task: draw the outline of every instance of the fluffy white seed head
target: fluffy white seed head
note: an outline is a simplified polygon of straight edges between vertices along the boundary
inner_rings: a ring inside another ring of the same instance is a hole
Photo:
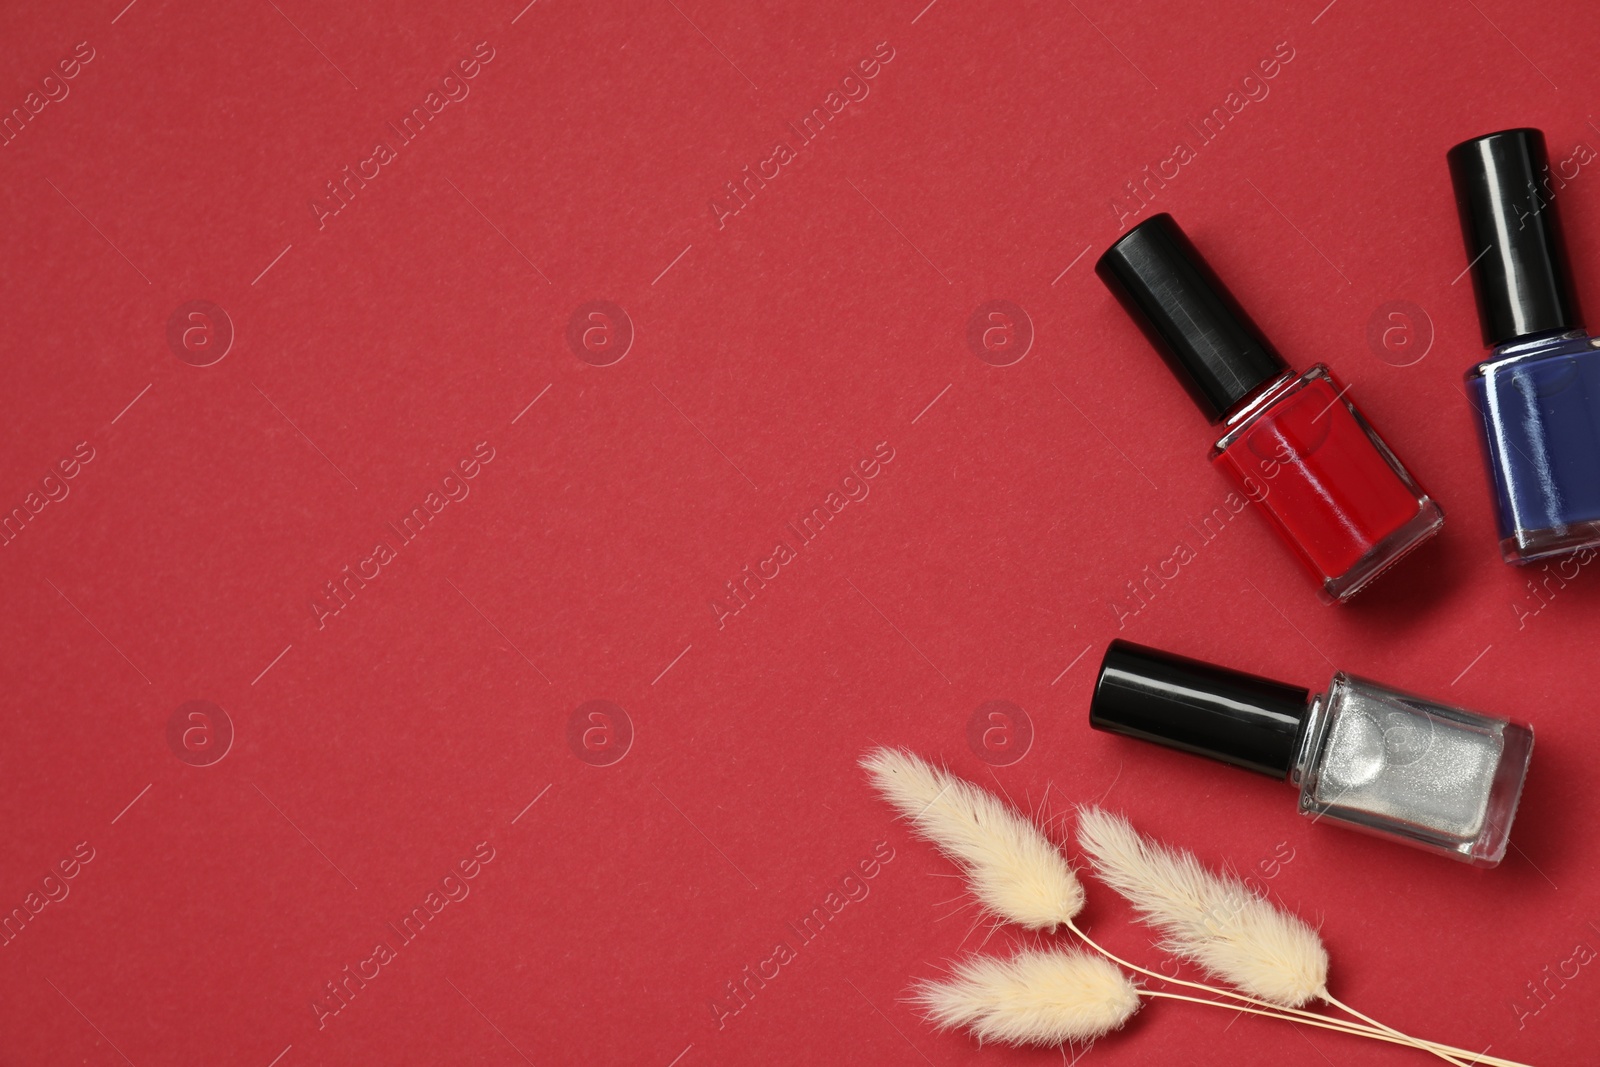
[[[1036,825],[988,792],[902,750],[879,747],[860,760],[878,791],[925,837],[965,870],[970,888],[983,906],[1003,919],[1033,930],[1051,929],[1076,917],[1084,902],[1082,885],[1060,852]]]
[[[1091,807],[1079,810],[1078,839],[1102,880],[1132,903],[1145,919],[1166,934],[1163,947],[1200,965],[1246,993],[1285,1007],[1298,1007],[1325,995],[1329,960],[1318,934],[1304,921],[1252,893],[1242,881],[1207,870],[1190,852],[1168,848],[1138,834],[1125,818]]]
[[[1026,950],[1009,959],[975,956],[956,964],[949,980],[920,982],[914,991],[914,1000],[927,1017],[942,1028],[965,1028],[982,1040],[1009,1044],[1058,1045],[1064,1042],[1093,1040],[1121,1027],[1140,1007],[1138,989],[1120,968],[1097,956],[1078,951]]]

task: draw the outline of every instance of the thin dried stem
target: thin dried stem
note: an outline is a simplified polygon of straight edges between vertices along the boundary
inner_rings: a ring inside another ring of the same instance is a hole
[[[1531,1067],[1529,1065],[1496,1057],[1482,1056],[1469,1051],[1409,1037],[1386,1029],[1375,1030],[1358,1024],[1346,1024],[1339,1020],[1313,1013],[1285,1014],[1288,1009],[1262,1010],[1181,994],[1141,989],[1140,996],[1175,1000],[1211,1006],[1316,1026],[1326,1029],[1415,1048],[1421,1051],[1438,1053],[1442,1049],[1468,1057],[1469,1067]]]
[[[1442,1058],[1467,1067],[1530,1067],[1525,1064],[1464,1049],[1421,1038],[1411,1037],[1380,1022],[1346,1004],[1324,991],[1320,997],[1328,1003],[1384,1032],[1405,1037],[1414,1042],[1421,1048],[1434,1052]],[[1465,1060],[1454,1058],[1461,1055]]]
[[[1458,1067],[1467,1067],[1466,1062],[1449,1054],[1382,1024],[1360,1012],[1342,1003],[1324,990],[1320,997],[1326,1002],[1386,1033],[1403,1038],[1419,1047]]]
[[[1470,1067],[1531,1067],[1526,1064],[1473,1052],[1426,1039],[1416,1038],[1384,1026],[1326,994],[1323,999],[1371,1025],[1348,1023],[1321,1013],[1274,1004],[1225,987],[1207,985],[1169,976],[1149,969],[1117,956],[1096,942],[1072,921],[1065,926],[1090,948],[1119,966],[1164,983],[1182,986],[1229,999],[1240,1003],[1231,1004],[1171,994],[1141,991],[1141,995],[1160,995],[1229,1007],[1242,1011],[1341,1030],[1348,1033],[1416,1047],[1448,1059],[1453,1055],[1467,1056]],[[1253,1009],[1240,1006],[1244,1004],[1255,1005]]]
[[[1416,1047],[1413,1039],[1402,1036],[1397,1037],[1356,1024],[1348,1024],[1323,1016],[1304,1017],[1286,1014],[1284,1009],[1265,1010],[1180,994],[1160,991],[1141,990],[1140,995],[1146,997],[1168,999],[1210,1006],[1315,1026],[1325,1029],[1411,1047]]]
[[[1068,922],[1065,926],[1087,945],[1110,960],[1128,969],[1165,983],[1183,986],[1215,995],[1223,996],[1275,1012],[1315,1020],[1328,1018],[1325,1014],[1285,1006],[1250,996],[1227,987],[1204,984],[1168,976],[1148,969],[1116,956],[1093,940],[1074,923]],[[1362,1026],[1362,1030],[1377,1029]]]

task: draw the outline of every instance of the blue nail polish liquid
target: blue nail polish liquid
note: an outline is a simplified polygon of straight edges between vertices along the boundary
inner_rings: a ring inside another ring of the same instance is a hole
[[[1467,394],[1476,410],[1495,503],[1501,553],[1506,562],[1521,564],[1600,546],[1600,340],[1587,335],[1573,289],[1555,204],[1567,182],[1551,171],[1542,132],[1524,128],[1496,132],[1457,145],[1447,153],[1485,345],[1493,352],[1466,374]]]
[[[1578,330],[1499,346],[1492,358],[1468,371],[1466,387],[1479,416],[1486,462],[1492,483],[1502,555],[1509,562],[1524,563],[1600,544],[1600,340]]]

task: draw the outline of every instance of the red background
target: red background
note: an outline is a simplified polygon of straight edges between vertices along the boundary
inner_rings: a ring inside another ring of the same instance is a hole
[[[8,11],[1,104],[9,112],[83,40],[95,57],[1,152],[5,333],[2,507],[15,508],[84,440],[95,456],[0,554],[4,699],[0,905],[14,909],[83,841],[95,856],[0,954],[0,1061],[10,1064],[677,1063],[1059,1063],[1056,1050],[1011,1052],[930,1030],[903,1001],[909,982],[983,940],[949,870],[866,790],[854,760],[873,743],[900,743],[1052,812],[1100,797],[1151,833],[1257,877],[1326,936],[1337,995],[1402,1027],[1536,1064],[1592,1062],[1600,964],[1568,962],[1600,940],[1594,575],[1587,570],[1541,602],[1499,557],[1460,376],[1481,348],[1443,155],[1457,140],[1513,125],[1544,127],[1557,154],[1595,145],[1597,10],[1580,2],[1112,4],[814,3],[767,11],[720,0],[581,5],[548,0],[336,10],[298,0],[236,5],[114,0]],[[1242,515],[1120,627],[1124,584],[1167,558],[1227,491],[1205,462],[1208,428],[1090,269],[1119,228],[1112,202],[1283,41],[1294,57],[1139,217],[1170,209],[1291,360],[1328,363],[1449,514],[1443,537],[1347,609],[1325,608],[1261,521]],[[1336,667],[1535,723],[1540,738],[1508,862],[1486,873],[1300,819],[1287,786],[1088,731],[1085,707],[1101,647],[1118,635],[1319,688]],[[1092,1063],[1415,1062],[1415,1053],[1161,1002],[1090,1053]],[[308,205],[483,40],[494,53],[456,102],[322,226]],[[711,602],[882,441],[895,457],[795,560],[720,628]],[[495,456],[418,538],[319,628],[312,600],[485,440]],[[482,841],[495,851],[469,888],[321,1027],[313,1001]],[[721,227],[709,204],[884,41],[894,57],[811,145]],[[1587,167],[1559,195],[1583,299],[1600,308],[1600,179]],[[596,299],[621,305],[637,332],[626,358],[603,368],[578,359],[564,337],[575,308]],[[968,317],[992,298],[1020,305],[1037,335],[1022,361],[997,368],[967,347]],[[168,317],[192,299],[220,305],[237,334],[223,360],[192,367],[167,342]],[[1022,707],[1035,735],[1019,762],[991,767],[968,747],[968,719],[991,699]],[[168,721],[191,699],[222,707],[236,734],[224,760],[194,767],[168,745]],[[573,709],[596,698],[622,706],[634,731],[625,759],[596,767],[568,742]],[[788,931],[882,840],[894,856],[814,942]],[[1106,889],[1091,883],[1087,922],[1109,946],[1152,964],[1161,957]],[[796,957],[720,1027],[711,1003],[783,938]],[[1537,1001],[1526,984],[1579,967]]]

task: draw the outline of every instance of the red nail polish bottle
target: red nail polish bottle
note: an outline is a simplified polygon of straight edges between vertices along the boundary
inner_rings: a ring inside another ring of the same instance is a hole
[[[1221,433],[1210,457],[1261,510],[1317,581],[1324,601],[1343,602],[1442,527],[1443,511],[1418,485],[1353,404],[1325,366],[1318,364],[1302,375],[1291,370],[1211,270],[1169,214],[1158,214],[1136,227],[1109,248],[1098,261],[1096,271],[1127,308]]]

